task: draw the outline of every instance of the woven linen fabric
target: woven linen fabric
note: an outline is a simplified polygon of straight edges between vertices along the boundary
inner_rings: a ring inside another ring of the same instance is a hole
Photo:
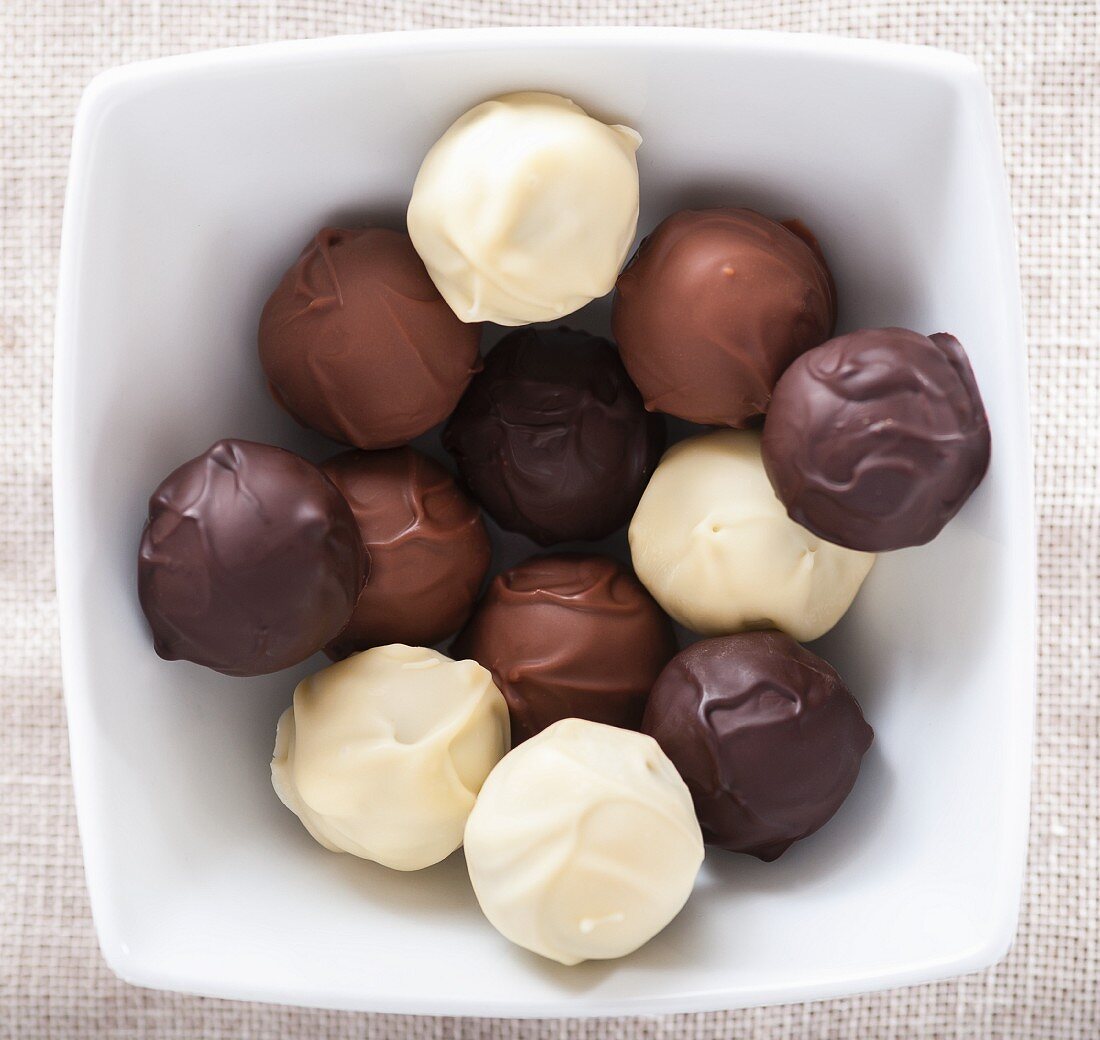
[[[0,66],[0,377],[2,381],[0,581],[0,1038],[407,1038],[661,1038],[665,1040],[901,1040],[905,1038],[979,1040],[1097,1040],[1100,1034],[1100,500],[1097,488],[1100,450],[1100,8],[1095,0],[840,0],[624,0],[590,3],[583,0],[382,0],[271,0],[235,3],[6,0],[0,9],[4,60]],[[132,988],[114,978],[99,957],[88,909],[73,807],[59,669],[49,491],[51,351],[61,216],[74,111],[82,89],[97,71],[123,62],[225,45],[398,28],[580,23],[757,28],[832,33],[934,45],[970,54],[982,65],[996,100],[1018,233],[1030,355],[1039,538],[1038,710],[1030,852],[1019,935],[1009,958],[991,970],[952,981],[816,1004],[661,1018],[549,1022],[368,1016],[201,999]]]

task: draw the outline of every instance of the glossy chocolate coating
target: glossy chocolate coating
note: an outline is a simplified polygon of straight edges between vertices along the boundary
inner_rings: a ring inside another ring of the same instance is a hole
[[[832,817],[855,784],[862,757],[873,741],[873,732],[852,695],[830,665],[783,633],[769,629],[700,641],[677,654],[656,680],[647,707],[642,730],[654,737],[679,771],[691,792],[706,842],[771,861],[782,854],[793,842],[814,832]]]
[[[153,493],[139,551],[138,584],[140,603],[153,633],[156,652],[165,659],[186,659],[232,676],[263,675],[295,664],[317,652],[344,627],[363,586],[367,560],[352,511],[333,484],[311,463],[278,447],[239,440],[223,440],[171,473]]]
[[[671,623],[633,575],[615,560],[601,556],[563,554],[533,558],[497,576],[471,619],[452,646],[451,657],[474,659],[493,673],[497,685],[508,701],[515,745],[563,718],[575,717],[631,729],[639,729],[646,700],[654,680],[677,649]]]
[[[324,228],[285,275],[263,309],[258,336],[260,358],[273,398],[301,423],[333,439],[367,450],[402,445],[448,417],[479,365],[480,325],[460,322],[437,291],[406,234],[391,230]]]
[[[779,381],[763,432],[762,453],[768,477],[792,519],[822,538],[850,548],[878,552],[923,544],[933,539],[973,492],[987,471],[991,450],[988,421],[969,361],[957,340],[946,333],[927,337],[903,328],[865,329],[829,341],[798,358]]]
[[[491,546],[478,508],[460,489],[452,476],[438,463],[408,446],[379,452],[346,451],[325,462],[321,468],[349,502],[371,561],[370,577],[345,630],[328,649],[331,656],[343,657],[354,651],[394,643],[428,647],[455,633],[470,615],[490,562]]]
[[[501,527],[524,534],[543,545],[576,540],[598,540],[627,523],[664,447],[664,420],[647,413],[612,344],[601,338],[562,327],[552,330],[525,328],[507,335],[487,357],[483,372],[476,376],[445,430],[444,441],[472,492]]]
[[[703,424],[736,427],[752,426],[768,408],[773,387],[784,369],[802,352],[826,340],[834,327],[836,308],[833,283],[817,243],[798,222],[785,226],[748,209],[725,208],[697,211],[683,210],[665,219],[643,242],[618,280],[611,326],[626,368],[645,399],[646,407]]]

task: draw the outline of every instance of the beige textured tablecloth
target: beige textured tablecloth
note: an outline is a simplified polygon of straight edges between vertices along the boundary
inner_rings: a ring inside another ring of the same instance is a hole
[[[932,2],[897,0],[621,0],[607,3],[578,0],[439,0],[95,3],[5,0],[0,5],[0,356],[0,504],[0,1038],[174,1037],[583,1038],[623,1037],[780,1040],[894,1040],[898,1038],[1097,1040],[1100,1036],[1100,499],[1097,488],[1100,453],[1100,9],[1096,0],[968,0]],[[950,982],[818,1004],[692,1016],[600,1022],[515,1022],[366,1016],[204,1000],[131,988],[113,978],[100,959],[89,915],[73,810],[58,660],[51,536],[49,473],[51,347],[60,223],[73,115],[81,90],[95,72],[118,63],[216,46],[352,32],[407,28],[585,22],[783,29],[854,35],[936,45],[967,53],[981,62],[996,97],[1018,230],[1030,352],[1039,530],[1039,698],[1030,853],[1020,931],[1009,959],[990,971]]]

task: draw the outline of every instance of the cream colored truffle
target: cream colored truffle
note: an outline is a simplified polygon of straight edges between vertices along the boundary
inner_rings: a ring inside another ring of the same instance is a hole
[[[487,670],[472,661],[456,662],[433,650],[396,644],[372,649],[323,669],[297,685],[292,706],[280,718],[271,768],[274,790],[320,844],[401,870],[415,870],[439,862],[460,846],[466,820],[487,775],[508,749],[510,733],[506,703]]]
[[[817,638],[833,627],[849,607],[874,561],[874,555],[844,548],[822,540],[790,519],[775,495],[762,464],[758,432],[723,430],[688,439],[672,447],[661,460],[638,506],[628,531],[632,560],[637,575],[666,612],[689,629],[710,636],[775,626],[801,642]]]
[[[464,322],[490,321],[509,326],[557,319],[610,292],[633,240],[638,217],[639,187],[635,153],[641,137],[626,126],[609,126],[593,118],[570,100],[548,93],[512,93],[478,105],[459,118],[427,153],[416,179],[407,215],[408,231],[438,290]]]
[[[511,942],[568,966],[589,959],[610,959],[628,954],[647,942],[672,920],[687,900],[704,855],[702,836],[686,784],[650,736],[572,717],[558,722],[512,750],[488,777],[466,827],[465,854],[475,893],[488,920]]]

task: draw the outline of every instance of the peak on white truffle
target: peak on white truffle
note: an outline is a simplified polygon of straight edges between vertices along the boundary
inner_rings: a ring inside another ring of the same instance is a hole
[[[436,287],[463,322],[491,321],[508,326],[555,320],[610,292],[634,238],[638,216],[639,188],[635,153],[641,137],[629,127],[605,125],[568,99],[547,93],[528,92],[505,95],[478,105],[459,118],[427,153],[416,179],[407,216],[409,234]]]
[[[470,816],[465,833],[465,854],[475,892],[487,919],[509,940],[538,954],[567,965],[622,956],[640,947],[667,925],[687,901],[704,854],[702,836],[686,785],[654,740],[642,734],[574,718],[561,720],[511,751],[491,773]]]
[[[509,748],[508,709],[489,672],[473,661],[456,662],[431,649],[394,644],[357,654],[305,678],[295,690],[293,705],[280,718],[271,768],[274,790],[320,844],[401,870],[416,870],[442,860],[460,846],[465,822],[487,775]]]
[[[665,453],[644,493],[628,530],[632,561],[638,577],[666,612],[683,625],[703,635],[725,635],[749,629],[778,628],[802,642],[816,639],[832,628],[849,607],[876,557],[826,542],[790,519],[774,492],[763,467],[759,433],[752,431],[720,430],[681,441]]]

